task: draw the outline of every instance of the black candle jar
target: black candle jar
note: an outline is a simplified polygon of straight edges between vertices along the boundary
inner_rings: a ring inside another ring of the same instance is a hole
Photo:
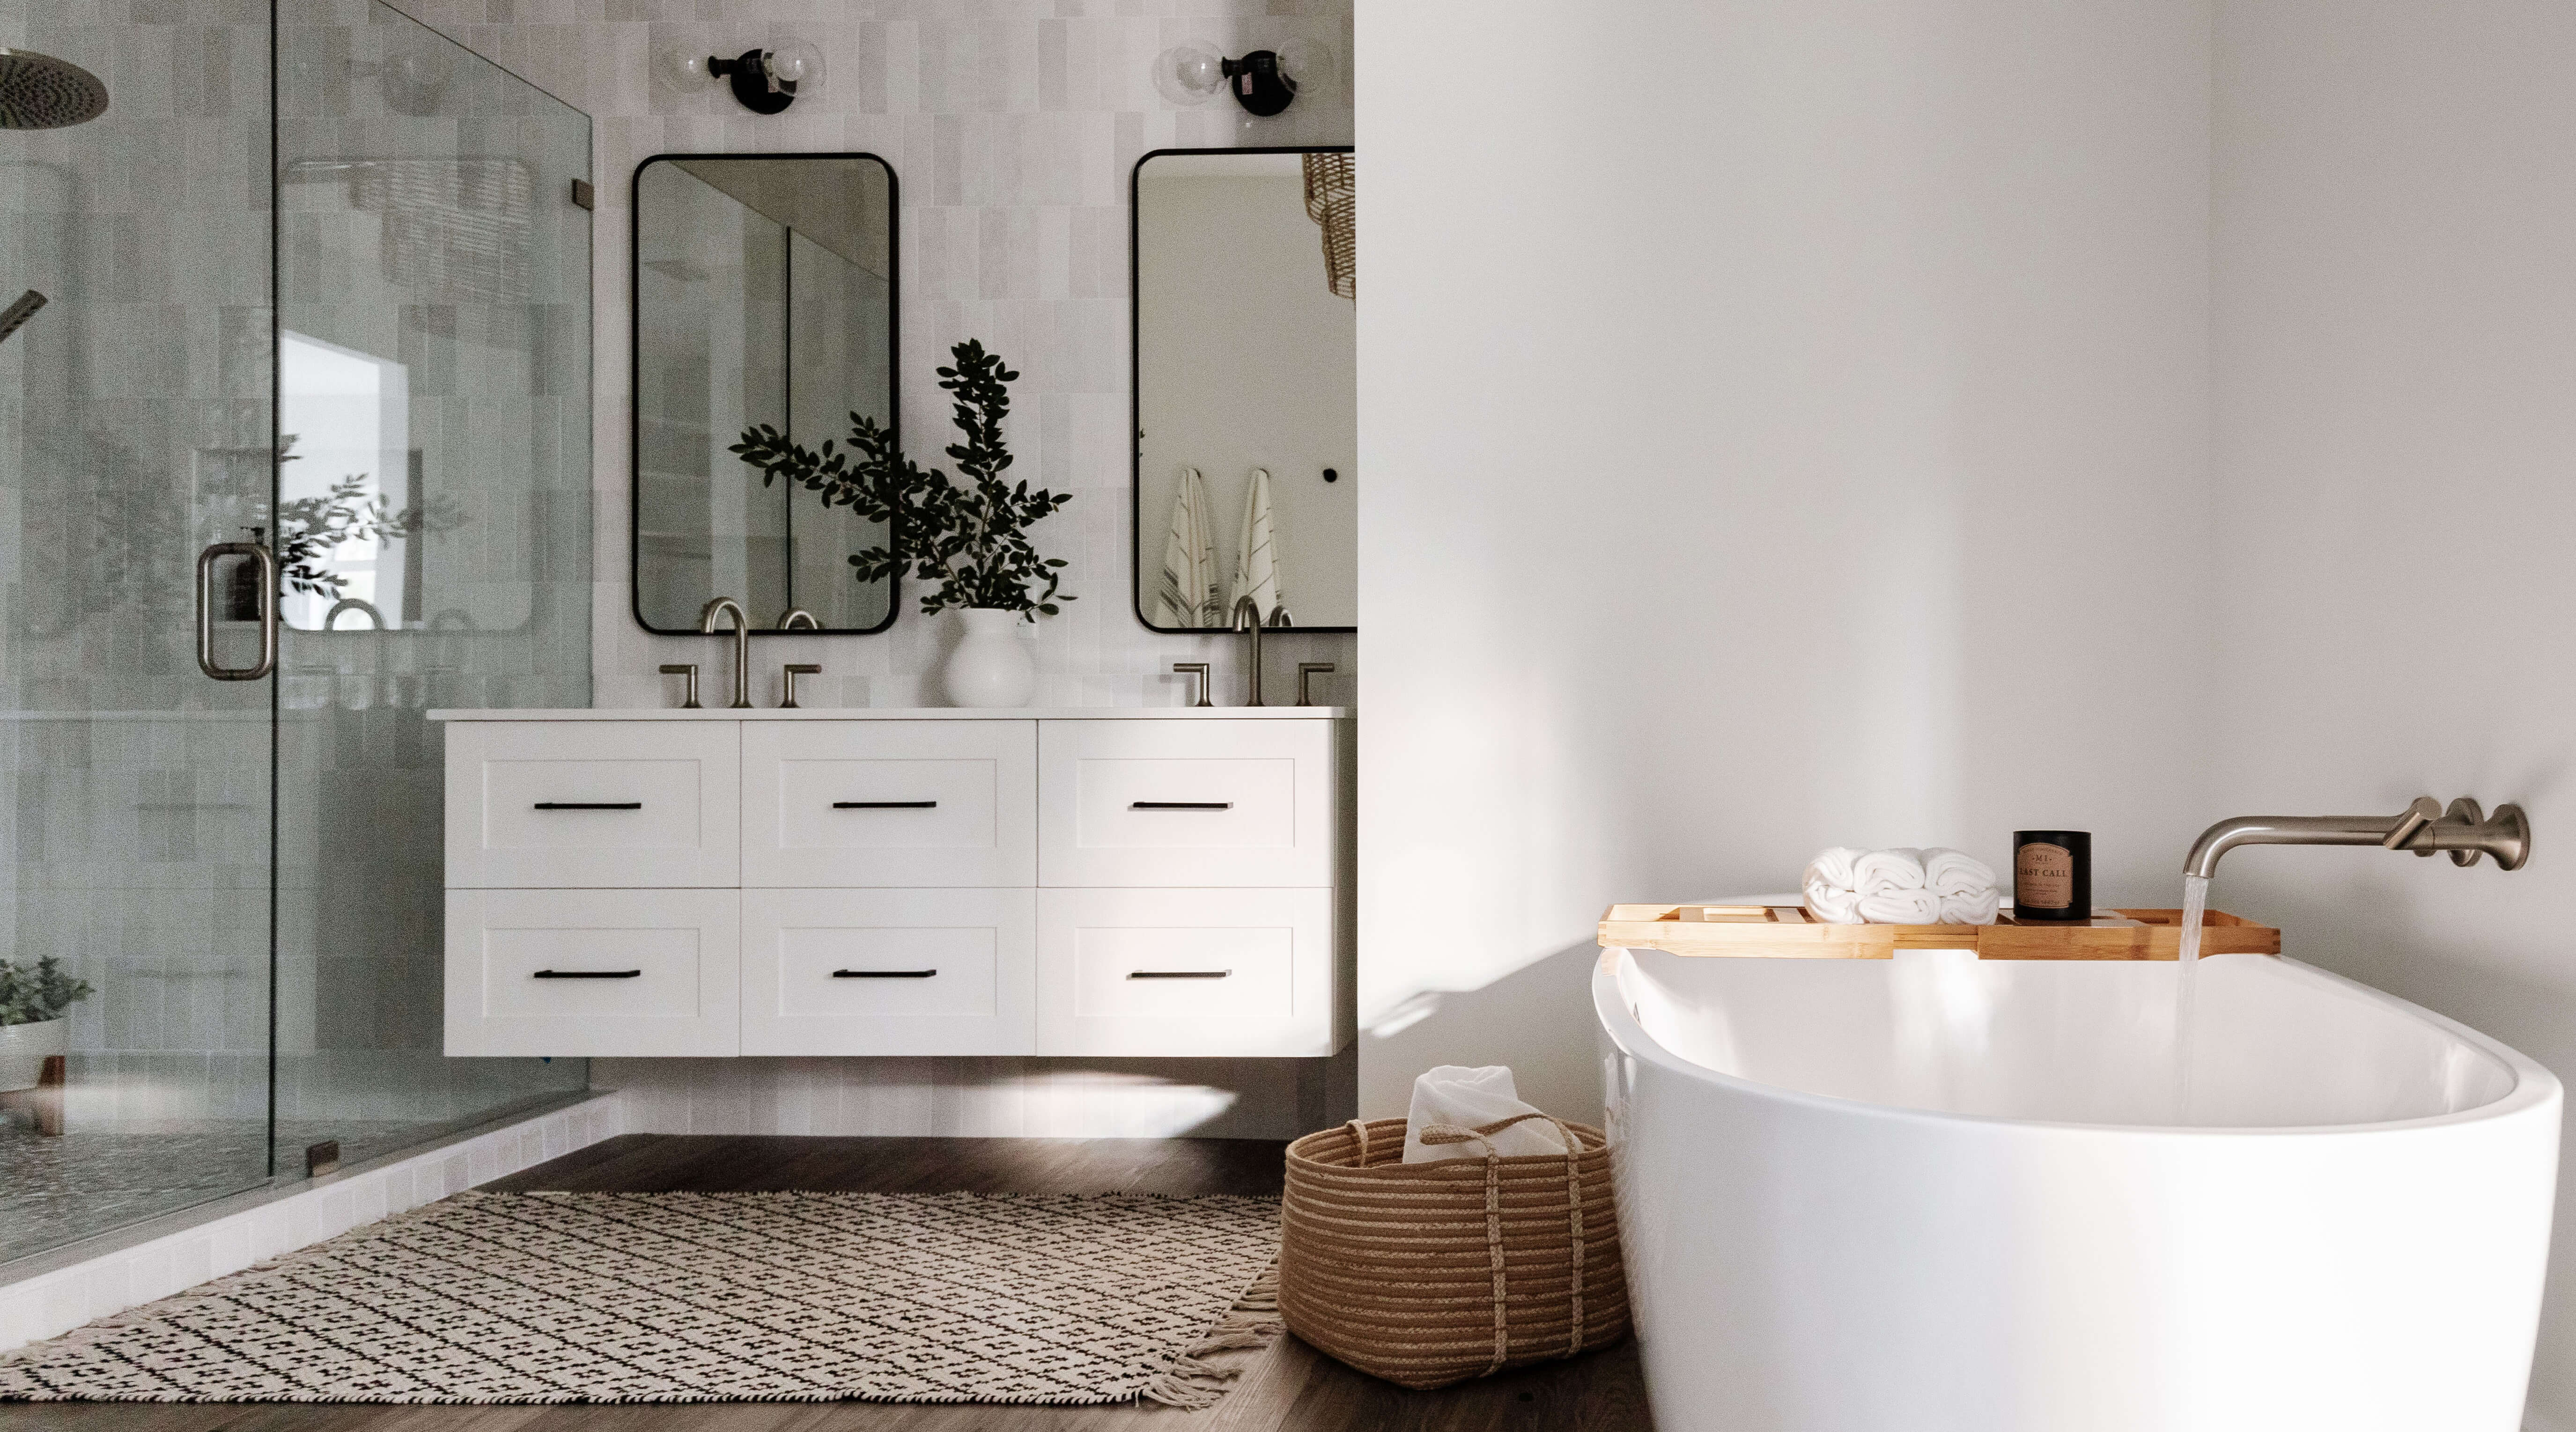
[[[2080,831],[2017,831],[2014,838],[2014,917],[2017,922],[2086,922],[2091,918],[2090,835]]]

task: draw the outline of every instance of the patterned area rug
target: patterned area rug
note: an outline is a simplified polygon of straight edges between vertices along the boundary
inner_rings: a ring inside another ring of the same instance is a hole
[[[879,1402],[1098,1404],[1142,1398],[1189,1408],[1214,1404],[1232,1374],[1203,1356],[1262,1343],[1276,1331],[1277,1201],[1242,1197],[892,1195],[815,1193],[598,1194],[467,1192],[0,1358],[0,1399],[55,1401],[503,1403],[865,1400]]]

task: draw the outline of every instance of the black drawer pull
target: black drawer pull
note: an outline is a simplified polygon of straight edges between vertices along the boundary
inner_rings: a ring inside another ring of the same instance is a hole
[[[1131,802],[1131,810],[1168,810],[1219,811],[1232,809],[1232,802],[1143,801]]]
[[[938,973],[935,968],[919,970],[835,970],[831,977],[836,979],[849,978],[922,979],[933,977]]]
[[[1133,971],[1127,978],[1131,980],[1174,979],[1219,979],[1230,977],[1231,970],[1211,971]]]
[[[641,801],[617,802],[565,802],[541,801],[534,804],[534,809],[540,811],[602,810],[639,810],[643,807]]]
[[[562,971],[547,969],[535,971],[532,978],[541,979],[620,979],[640,977],[642,971],[638,969],[615,971]]]
[[[863,809],[934,809],[938,803],[934,800],[917,801],[835,801],[831,808],[838,810]]]

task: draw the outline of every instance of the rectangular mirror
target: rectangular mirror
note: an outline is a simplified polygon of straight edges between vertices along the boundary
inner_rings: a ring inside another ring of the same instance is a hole
[[[856,581],[848,557],[883,540],[880,526],[783,483],[771,486],[729,450],[752,425],[774,426],[802,444],[845,446],[852,412],[894,425],[896,336],[895,177],[883,160],[864,154],[654,156],[638,166],[634,182],[633,581],[637,618],[656,633],[696,633],[704,604],[721,595],[740,601],[758,629],[777,629],[800,610],[827,632],[870,633],[890,626],[896,609],[893,583]]]
[[[1132,185],[1135,609],[1147,627],[1168,632],[1231,626],[1237,605],[1248,597],[1267,625],[1347,633],[1356,625],[1354,160],[1349,148],[1159,150],[1139,160]]]

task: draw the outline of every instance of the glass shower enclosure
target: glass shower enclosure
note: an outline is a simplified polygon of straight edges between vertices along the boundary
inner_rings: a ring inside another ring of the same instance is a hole
[[[42,303],[0,350],[0,995],[0,1267],[217,1198],[379,1156],[582,1090],[582,1062],[442,1057],[441,742],[429,708],[588,704],[590,615],[590,120],[543,92],[374,0],[162,0],[150,6],[0,5],[0,44],[67,60],[106,84],[106,111],[69,128],[0,129],[0,305],[31,291]]]

